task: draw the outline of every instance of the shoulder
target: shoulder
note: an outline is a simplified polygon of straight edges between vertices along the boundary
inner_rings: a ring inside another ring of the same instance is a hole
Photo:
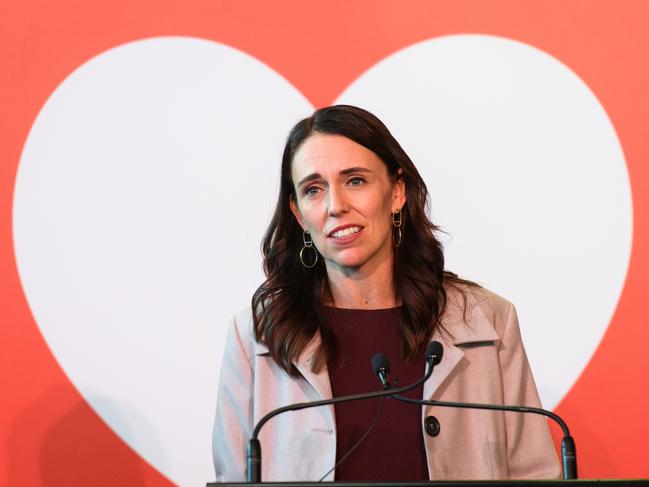
[[[254,338],[252,309],[248,307],[237,312],[231,319],[230,326],[231,330],[232,328],[243,338],[249,339]]]
[[[488,340],[502,339],[508,325],[512,320],[516,320],[516,310],[511,302],[495,293],[481,286],[461,283],[446,283],[445,288],[447,295],[447,301],[442,320],[442,326],[453,336],[456,343],[473,338],[480,338]]]

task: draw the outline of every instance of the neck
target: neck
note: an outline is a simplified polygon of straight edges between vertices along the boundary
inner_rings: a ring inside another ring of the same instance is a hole
[[[354,309],[381,309],[394,307],[397,305],[393,280],[393,260],[391,256],[375,265],[368,263],[359,269],[351,269],[332,266],[327,266],[327,273],[330,295],[329,304],[336,307]]]

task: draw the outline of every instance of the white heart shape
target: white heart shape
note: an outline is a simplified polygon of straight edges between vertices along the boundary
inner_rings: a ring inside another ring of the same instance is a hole
[[[125,45],[102,54],[77,70],[53,93],[34,124],[20,162],[14,201],[14,238],[20,276],[35,319],[58,361],[89,403],[126,442],[175,483],[198,486],[213,477],[210,452],[211,428],[223,336],[227,319],[246,304],[261,279],[259,242],[274,203],[282,146],[289,127],[313,108],[293,87],[265,65],[239,51],[212,42],[183,38],[157,38]],[[388,124],[430,184],[435,219],[455,235],[448,247],[449,267],[480,280],[517,303],[530,355],[546,405],[553,406],[567,391],[597,345],[615,307],[625,275],[631,240],[631,205],[625,163],[611,124],[594,96],[574,74],[551,57],[520,43],[481,36],[454,36],[412,46],[382,62],[354,83],[339,99],[374,109]],[[554,220],[551,232],[525,221],[528,214]],[[600,279],[589,279],[588,265],[596,258]],[[554,187],[552,202],[539,203],[548,183]],[[581,201],[568,199],[577,183]],[[562,371],[549,367],[548,350]],[[554,314],[567,320],[544,324]],[[581,177],[586,166],[592,176],[588,181]],[[595,223],[606,222],[606,235]],[[566,280],[555,277],[558,266]],[[511,208],[506,193],[517,203]]]
[[[106,52],[80,67],[58,87],[40,113],[29,136],[17,176],[14,212],[15,247],[20,274],[33,315],[58,361],[90,405],[133,448],[175,483],[200,486],[214,477],[210,447],[223,335],[231,315],[246,306],[262,277],[259,240],[268,222],[278,180],[278,164],[288,128],[313,107],[284,79],[256,59],[234,49],[213,42],[183,38],[159,38],[128,44]]]
[[[451,237],[446,244],[447,267],[507,297],[516,304],[526,347],[543,403],[548,408],[554,408],[583,371],[607,328],[621,294],[629,262],[632,237],[632,207],[629,180],[623,152],[611,122],[592,91],[571,70],[546,53],[522,43],[491,36],[465,35],[440,38],[410,46],[379,63],[352,84],[337,101],[364,106],[390,122],[390,129],[419,168],[430,190],[433,221],[442,226]]]

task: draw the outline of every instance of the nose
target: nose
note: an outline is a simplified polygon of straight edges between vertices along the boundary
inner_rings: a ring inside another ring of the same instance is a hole
[[[336,217],[349,211],[348,203],[346,199],[343,191],[335,187],[331,187],[330,192],[329,190],[328,212],[330,216]]]

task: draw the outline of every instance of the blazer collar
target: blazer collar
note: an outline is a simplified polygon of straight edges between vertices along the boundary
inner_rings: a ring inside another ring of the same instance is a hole
[[[430,399],[464,357],[464,352],[460,345],[484,342],[500,342],[500,337],[489,319],[477,302],[466,302],[466,312],[463,305],[458,307],[456,303],[450,303],[441,321],[442,326],[433,334],[433,339],[441,342],[444,348],[443,360],[436,366],[432,375],[424,384],[423,397]]]
[[[325,366],[317,373],[312,372],[312,361],[321,341],[319,333],[316,333],[309,343],[302,352],[294,364],[304,378],[318,393],[324,399],[331,399],[333,396],[327,367]],[[263,344],[255,342],[255,355],[269,355],[268,348]]]
[[[457,303],[449,302],[441,322],[443,327],[435,331],[432,339],[440,341],[443,345],[444,351],[443,360],[436,366],[432,376],[424,383],[423,398],[430,398],[451,373],[464,357],[464,353],[460,346],[472,343],[487,342],[496,342],[501,339],[491,322],[477,302],[471,300],[466,303],[467,308],[465,313],[463,304],[459,307]],[[332,398],[332,391],[327,366],[323,367],[318,373],[314,373],[311,368],[313,357],[321,341],[320,334],[316,333],[294,364],[305,379],[319,394],[323,400]],[[255,343],[255,355],[269,355],[268,348],[263,344]]]

